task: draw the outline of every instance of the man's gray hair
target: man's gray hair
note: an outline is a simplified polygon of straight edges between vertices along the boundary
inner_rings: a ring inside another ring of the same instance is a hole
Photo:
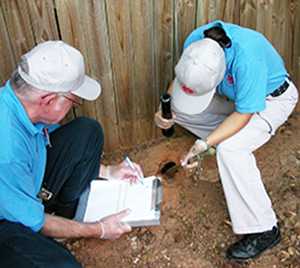
[[[35,92],[40,91],[40,90],[28,84],[21,76],[18,70],[19,67],[23,72],[24,72],[28,74],[29,70],[29,67],[25,57],[21,57],[21,59],[17,67],[13,72],[11,76],[10,81],[14,90],[18,95],[23,96],[29,97],[32,92],[35,91]]]

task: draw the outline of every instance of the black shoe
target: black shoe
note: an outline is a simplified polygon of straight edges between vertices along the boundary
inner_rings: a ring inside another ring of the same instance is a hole
[[[276,245],[281,240],[280,232],[279,228],[274,226],[271,231],[266,231],[261,233],[249,234],[245,235],[242,239],[233,244],[228,248],[226,253],[226,257],[231,260],[241,261],[245,261],[249,259],[254,258],[261,254],[264,251]]]

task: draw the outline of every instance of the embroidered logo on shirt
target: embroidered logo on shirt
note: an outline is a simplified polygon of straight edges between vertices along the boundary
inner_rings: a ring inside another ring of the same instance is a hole
[[[227,82],[231,85],[234,83],[233,76],[230,74],[228,74],[227,77]]]

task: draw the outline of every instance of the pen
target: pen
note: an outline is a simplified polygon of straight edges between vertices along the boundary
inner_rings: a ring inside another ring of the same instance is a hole
[[[134,171],[135,171],[136,174],[139,182],[144,185],[143,180],[143,179],[140,175],[138,171],[135,166],[134,166],[132,162],[127,155],[125,158],[125,160],[130,168]]]

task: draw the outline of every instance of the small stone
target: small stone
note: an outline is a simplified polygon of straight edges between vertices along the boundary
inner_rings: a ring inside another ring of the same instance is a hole
[[[294,231],[295,231],[297,235],[300,235],[300,222],[297,222],[294,227]]]
[[[295,252],[295,249],[291,247],[289,247],[288,250],[288,252],[290,256],[294,256]]]
[[[226,247],[225,243],[221,243],[220,246],[222,249]]]

